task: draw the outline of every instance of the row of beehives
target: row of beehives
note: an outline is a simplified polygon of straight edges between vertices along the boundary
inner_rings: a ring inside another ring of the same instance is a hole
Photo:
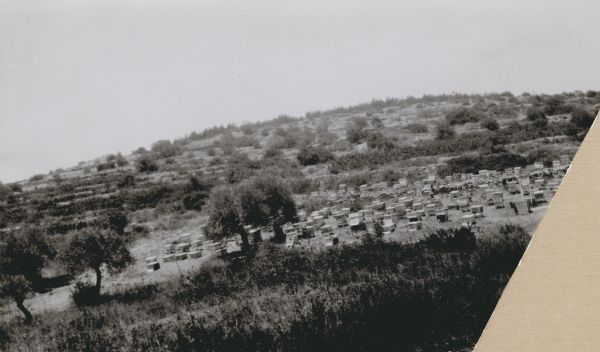
[[[296,195],[297,203],[302,204],[309,198],[313,198],[326,196],[329,201],[339,203],[350,198],[376,196],[383,194],[392,195],[399,195],[412,192],[430,194],[442,190],[470,188],[488,184],[498,185],[511,180],[520,180],[518,184],[525,184],[525,180],[530,180],[534,190],[544,190],[547,185],[551,191],[557,187],[569,163],[568,156],[564,156],[559,160],[555,160],[553,169],[544,168],[543,163],[537,162],[525,168],[517,167],[505,169],[503,172],[491,170],[480,170],[477,174],[469,173],[459,173],[439,179],[436,174],[431,174],[423,180],[409,183],[407,179],[401,178],[390,187],[386,182],[360,185],[357,189],[349,187],[345,184],[340,184],[337,191],[328,191],[322,186],[319,192],[312,192],[307,195]],[[511,193],[522,193],[518,192],[511,191]],[[548,178],[554,179],[548,182]]]
[[[177,239],[171,242],[164,247],[165,256],[160,257],[164,263],[183,260],[190,258],[200,258],[202,255],[202,249],[203,243],[202,239],[192,241],[191,234],[189,233],[178,235]],[[149,272],[160,269],[159,257],[153,256],[146,258],[146,265]]]
[[[351,213],[349,208],[334,209],[326,208],[314,212],[308,215],[304,212],[299,212],[299,222],[288,227],[286,232],[291,238],[312,237],[316,230],[320,230],[323,236],[332,236],[334,231],[333,227],[343,227],[348,226],[354,231],[376,223],[381,223],[384,233],[390,233],[394,231],[401,220],[407,220],[406,224],[407,230],[419,230],[422,226],[421,221],[427,218],[434,218],[440,222],[450,221],[448,211],[453,209],[460,210],[465,214],[461,218],[464,222],[472,223],[476,217],[483,216],[483,204],[471,204],[471,195],[467,192],[456,192],[452,193],[449,198],[454,201],[444,207],[441,197],[422,198],[402,197],[395,202],[385,202],[376,200],[354,213]],[[492,199],[496,207],[504,207],[503,192],[495,192]],[[332,216],[335,220],[334,226],[324,221]]]

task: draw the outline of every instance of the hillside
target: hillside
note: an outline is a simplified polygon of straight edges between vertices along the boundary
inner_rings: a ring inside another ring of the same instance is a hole
[[[506,93],[477,95],[456,94],[415,98],[376,100],[360,105],[306,113],[304,117],[280,116],[270,121],[210,128],[172,141],[158,141],[147,149],[141,147],[127,155],[111,154],[19,182],[0,186],[0,240],[32,226],[42,230],[58,253],[64,252],[72,238],[85,229],[93,229],[104,218],[123,213],[126,218],[125,234],[135,263],[120,273],[106,276],[104,291],[115,296],[138,287],[152,287],[151,298],[158,292],[173,294],[167,286],[176,280],[191,296],[203,287],[179,282],[215,265],[214,253],[240,240],[235,236],[217,241],[208,228],[210,192],[222,185],[235,186],[257,174],[278,177],[292,193],[299,221],[282,224],[287,240],[275,250],[335,250],[341,261],[347,260],[344,246],[357,251],[359,247],[391,258],[373,264],[366,259],[356,269],[383,281],[372,284],[375,291],[389,284],[395,290],[408,290],[407,277],[418,277],[414,264],[426,259],[420,257],[411,262],[388,253],[386,248],[369,247],[364,234],[379,231],[374,224],[380,221],[384,242],[403,247],[410,257],[422,250],[421,243],[430,243],[432,233],[467,226],[484,245],[475,250],[483,252],[458,259],[449,254],[436,255],[435,244],[425,250],[428,260],[463,263],[452,274],[467,281],[482,274],[472,264],[485,259],[487,244],[508,222],[532,233],[600,107],[600,92],[573,92],[556,95],[539,95]],[[359,274],[316,274],[305,268],[298,270],[312,279],[277,283],[268,289],[275,301],[283,299],[275,294],[289,285],[293,287],[290,307],[297,310],[298,291],[324,280],[340,280],[339,296],[352,291],[345,302],[350,306],[360,300],[364,291],[350,289],[352,281],[367,283]],[[178,311],[171,314],[144,311],[143,303],[133,306],[138,316],[146,314],[162,328],[184,310],[199,312],[206,326],[207,316],[229,304],[223,297],[256,292],[236,284],[227,295],[214,298],[177,305]],[[47,292],[35,294],[26,301],[35,315],[49,314],[59,322],[58,311],[74,317],[70,285],[58,285]],[[178,260],[166,249],[184,233],[199,241],[199,258]],[[488,312],[494,305],[513,268],[510,263],[485,284],[490,293],[481,303]],[[390,284],[379,270],[389,263],[412,268],[410,274],[395,273]],[[44,270],[44,277],[58,277],[66,273],[63,263],[54,259]],[[256,290],[263,287],[254,273],[239,274],[224,268],[232,281],[256,280]],[[469,337],[468,346],[487,319],[484,313],[474,321],[475,331],[455,333]],[[10,321],[19,312],[7,302],[0,309],[0,320]],[[268,240],[275,236],[272,224],[260,226],[259,239]],[[146,258],[156,257],[161,269],[148,273]],[[160,351],[156,346],[128,340],[130,347]],[[335,271],[319,254],[309,251],[311,260]],[[457,292],[438,281],[438,274],[431,273],[430,281],[443,286],[442,292]],[[366,227],[353,229],[353,214],[359,214]],[[345,321],[350,313],[342,309],[330,313]],[[264,301],[257,301],[257,306],[245,307],[259,316]],[[340,336],[327,342],[339,347]],[[451,313],[459,316],[462,308],[457,305]],[[165,302],[150,298],[156,308]],[[460,344],[438,348],[465,348]],[[185,345],[169,340],[170,347]],[[129,328],[138,323],[125,319]],[[194,323],[188,323],[186,332],[193,330]],[[147,335],[149,326],[138,327]],[[269,327],[268,334],[281,337]],[[87,277],[67,278],[73,282]],[[377,309],[385,307],[382,297]],[[316,290],[315,297],[325,293]]]

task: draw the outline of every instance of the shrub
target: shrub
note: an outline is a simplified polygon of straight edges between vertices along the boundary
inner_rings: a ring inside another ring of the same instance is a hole
[[[491,118],[488,118],[481,121],[481,127],[491,131],[495,131],[499,129],[500,127],[497,121]]]
[[[96,165],[96,168],[98,172],[102,171],[116,168],[116,166],[115,162],[109,161],[108,161],[104,163],[100,163]]]
[[[322,147],[305,147],[300,150],[296,156],[299,163],[304,166],[313,165],[321,163],[327,162],[333,159],[333,154]]]
[[[367,144],[370,149],[389,150],[393,150],[396,146],[396,141],[392,138],[385,136],[379,132],[372,132],[368,134],[367,140]]]
[[[370,118],[369,122],[372,128],[380,129],[386,127],[380,117],[375,116]]]
[[[512,119],[518,117],[518,110],[516,107],[504,104],[496,105],[491,106],[488,110],[488,114],[493,118],[498,119]]]
[[[532,107],[527,110],[526,115],[527,119],[532,122],[532,124],[536,127],[544,127],[548,124],[548,120],[544,111],[540,109],[535,107]]]
[[[480,118],[480,113],[475,110],[476,109],[465,107],[458,107],[450,110],[445,114],[446,121],[452,125],[462,125],[466,123],[473,122],[478,122]]]
[[[159,170],[159,168],[154,156],[150,154],[145,154],[143,155],[137,159],[136,164],[136,169],[140,172],[145,173],[149,173],[154,172]]]
[[[441,122],[443,123],[438,124],[436,128],[436,138],[439,140],[445,140],[452,139],[454,138],[456,134],[453,127],[452,128],[451,124],[445,123]]]
[[[592,125],[594,121],[595,117],[591,112],[586,109],[582,107],[575,107],[571,113],[571,118],[570,123],[578,129],[581,130],[585,130],[589,129]]]
[[[449,229],[440,228],[429,234],[424,241],[425,244],[431,247],[451,251],[457,251],[461,252],[468,251],[472,251],[475,249],[476,241],[475,235],[468,227],[459,227],[461,228]]]
[[[405,128],[408,132],[416,134],[425,133],[429,132],[427,125],[420,123],[411,123],[407,125],[406,124]]]
[[[159,140],[152,145],[151,150],[152,152],[157,154],[161,158],[167,158],[175,156],[181,154],[181,149],[170,141],[168,140]]]
[[[544,101],[544,105],[543,112],[548,115],[565,114],[570,113],[574,107],[565,103],[564,98],[560,95],[555,95],[548,98]]]
[[[362,141],[367,135],[367,134],[364,129],[358,127],[353,125],[350,126],[346,128],[346,137],[349,142],[354,144],[362,142]]]

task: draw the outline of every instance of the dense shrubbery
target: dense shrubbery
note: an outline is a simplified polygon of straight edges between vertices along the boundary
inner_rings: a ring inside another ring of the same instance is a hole
[[[566,123],[553,123],[542,126],[536,126],[532,124],[526,124],[522,125],[515,122],[513,126],[495,131],[487,131],[463,133],[457,138],[420,141],[413,146],[399,146],[391,150],[370,150],[366,152],[352,152],[339,157],[331,162],[331,167],[337,170],[348,170],[370,168],[396,161],[419,157],[449,154],[454,155],[470,151],[475,151],[490,148],[491,144],[498,146],[532,140],[533,139],[564,135],[569,132],[570,126]]]
[[[454,129],[450,124],[446,122],[441,122],[443,123],[439,123],[436,127],[436,138],[439,140],[444,140],[453,139],[456,135],[456,133]]]
[[[466,123],[473,122],[477,122],[481,119],[482,113],[476,109],[467,107],[459,107],[449,110],[445,115],[446,121],[452,125],[462,125]]]
[[[429,132],[427,125],[420,123],[411,123],[407,125],[406,124],[405,128],[408,132],[416,134],[425,133]]]
[[[308,146],[300,149],[296,157],[299,163],[304,166],[311,165],[328,162],[333,159],[332,153],[322,147],[318,147]]]
[[[358,245],[350,245],[323,251],[285,250],[267,244],[242,261],[229,264],[218,261],[210,262],[193,275],[178,282],[145,286],[112,296],[110,304],[91,307],[81,312],[73,310],[45,320],[38,320],[33,327],[15,336],[15,344],[32,339],[49,351],[121,349],[135,351],[225,351],[285,350],[290,351],[339,350],[352,351],[377,350],[417,350],[440,351],[470,349],[479,336],[510,276],[516,267],[529,240],[528,234],[519,227],[508,225],[475,240],[467,230],[450,230],[443,234],[434,234],[426,241],[412,245],[386,242],[373,238]]]
[[[146,153],[148,154],[144,154],[137,159],[136,163],[136,167],[139,172],[145,173],[149,173],[153,172],[158,171],[159,168],[155,157],[151,154]]]
[[[175,144],[168,140],[161,140],[154,143],[151,148],[152,152],[157,154],[161,158],[167,158],[175,156],[181,153],[180,147],[176,144]]]
[[[560,95],[555,95],[547,98],[544,102],[543,112],[548,115],[564,114],[568,114],[573,110],[573,106],[565,103],[564,97]]]
[[[491,131],[495,131],[499,129],[500,128],[498,122],[495,120],[491,118],[487,118],[481,121],[481,127],[483,128]]]
[[[516,166],[523,167],[529,163],[529,160],[521,155],[509,152],[499,152],[501,153],[483,154],[472,156],[467,155],[449,159],[446,164],[438,168],[438,173],[443,176],[450,175],[454,173],[478,173],[479,170],[495,170],[502,171],[507,168]]]
[[[366,128],[368,124],[367,120],[363,118],[355,118],[347,125],[346,130],[346,136],[347,140],[351,143],[359,143],[363,141],[368,135]]]

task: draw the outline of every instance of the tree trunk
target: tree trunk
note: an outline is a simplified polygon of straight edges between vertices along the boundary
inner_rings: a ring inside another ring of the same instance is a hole
[[[250,245],[248,237],[248,233],[242,228],[240,231],[240,235],[242,242],[242,247],[243,251],[247,251],[250,247]]]
[[[17,306],[25,316],[25,322],[26,324],[30,324],[31,323],[33,319],[32,315],[28,309],[24,306],[24,299],[16,299],[16,302]]]
[[[273,240],[278,243],[285,243],[286,239],[286,235],[282,228],[279,220],[275,220],[277,221],[273,221],[273,225],[274,235]]]
[[[102,275],[100,268],[98,267],[99,268],[94,268],[96,275],[96,281],[95,288],[97,296],[100,296],[101,285]]]

